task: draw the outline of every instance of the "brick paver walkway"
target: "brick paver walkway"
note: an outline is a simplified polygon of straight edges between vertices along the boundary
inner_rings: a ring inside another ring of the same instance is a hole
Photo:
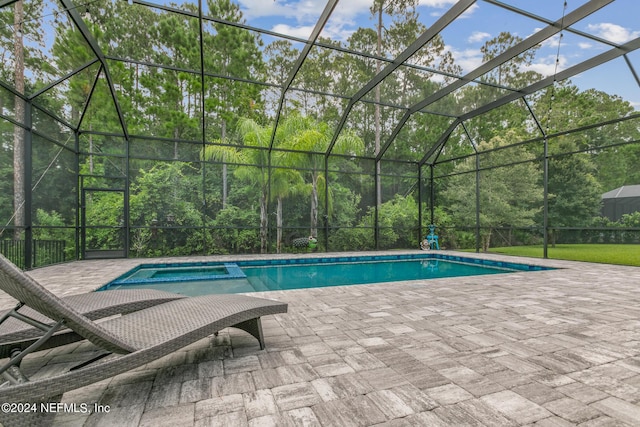
[[[289,302],[289,313],[263,319],[267,350],[260,351],[255,340],[241,331],[229,329],[141,368],[64,395],[63,402],[97,404],[110,408],[109,413],[58,413],[55,426],[103,425],[134,426],[363,426],[377,425],[458,426],[609,426],[640,425],[640,268],[545,260],[528,260],[483,254],[477,256],[562,267],[558,270],[382,284],[266,292],[258,295]],[[141,260],[110,260],[77,262],[34,270],[31,275],[59,295],[89,291],[127,271]],[[60,370],[92,349],[92,344],[82,343],[35,354],[22,362],[26,370]],[[2,296],[0,306],[11,307],[11,301]],[[240,257],[208,257],[222,260]]]

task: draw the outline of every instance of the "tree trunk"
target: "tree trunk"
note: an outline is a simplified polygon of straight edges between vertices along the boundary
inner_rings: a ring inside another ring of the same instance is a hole
[[[268,225],[267,202],[267,196],[265,192],[263,192],[260,199],[260,231],[261,249],[261,253],[267,253],[267,233]]]
[[[317,237],[318,208],[318,197],[317,184],[318,176],[314,173],[312,176],[312,192],[311,201],[310,224],[311,222],[310,235],[312,236]]]
[[[228,189],[228,176],[227,163],[223,161],[222,170],[222,207],[223,209],[227,207]],[[225,142],[226,134],[226,121],[222,119],[221,132],[221,141]]]
[[[374,154],[376,157],[379,153],[381,148],[381,123],[380,104],[381,98],[380,83],[375,88],[375,108],[374,115],[375,137],[375,149]],[[377,37],[377,51],[376,53],[378,57],[382,57],[382,19],[383,9],[381,6],[378,12]],[[378,209],[382,203],[381,184],[380,171],[381,173],[380,162],[376,162],[376,204]],[[381,71],[381,63],[378,58],[376,61],[376,75]]]
[[[94,170],[94,166],[93,149],[94,151],[93,144],[93,136],[91,132],[92,132],[92,124],[89,120],[89,170],[90,174],[93,174]]]
[[[13,162],[14,170],[14,222],[15,228],[14,235],[14,239],[20,239],[25,225],[24,221],[25,217],[24,206],[25,201],[24,160],[24,144],[25,130],[19,126],[14,126],[14,136],[13,140],[14,152]],[[17,92],[24,94],[25,81],[24,74],[24,60],[23,23],[24,13],[22,0],[15,3],[14,10],[14,30],[15,88]],[[24,122],[25,116],[25,110],[23,100],[17,96],[15,98],[15,116],[18,121]]]
[[[174,150],[173,159],[176,160],[179,158],[179,148],[178,150],[179,145],[177,140],[179,137],[179,131],[176,127],[174,130]]]
[[[277,248],[276,246],[277,253],[281,253],[282,240],[283,230],[283,201],[282,197],[277,197],[277,215],[276,219],[277,223]]]
[[[484,252],[488,252],[490,247],[490,243],[492,231],[490,228],[486,234],[482,236],[482,251]]]
[[[179,148],[178,138],[181,136],[179,131],[177,127],[174,130],[174,158],[176,161],[179,157],[179,151],[178,146]],[[173,185],[173,199],[176,200],[179,198],[178,191],[178,176],[176,175],[173,180],[174,180]]]

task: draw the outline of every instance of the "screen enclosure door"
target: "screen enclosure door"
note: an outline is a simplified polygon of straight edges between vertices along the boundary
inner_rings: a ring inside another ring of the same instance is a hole
[[[127,243],[125,221],[125,191],[120,189],[98,189],[86,188],[82,190],[81,201],[81,246],[83,259],[114,258],[123,258],[127,256]]]

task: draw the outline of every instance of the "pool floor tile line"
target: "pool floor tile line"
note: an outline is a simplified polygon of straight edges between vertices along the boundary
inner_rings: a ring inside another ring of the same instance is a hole
[[[63,402],[111,404],[109,414],[57,414],[54,426],[124,425],[139,426],[164,425],[189,426],[220,425],[248,426],[411,425],[447,426],[458,425],[508,426],[543,425],[602,425],[635,426],[640,418],[640,284],[640,268],[477,254],[478,258],[504,263],[527,262],[559,268],[555,270],[357,286],[262,292],[259,296],[288,302],[290,313],[264,318],[266,350],[260,351],[255,341],[245,333],[231,328],[133,371],[63,395]],[[145,262],[231,261],[240,257],[215,256],[145,260],[94,260],[47,267],[28,272],[58,296],[90,291]],[[29,355],[22,365],[31,372],[54,372],[81,359],[95,347],[86,342]],[[420,255],[419,251],[380,253],[331,254],[335,257]],[[5,309],[13,306],[13,302],[2,294],[0,302]],[[442,251],[443,255],[467,257],[471,255]],[[319,254],[303,254],[294,256],[303,260]],[[266,256],[243,256],[247,260],[260,260]]]

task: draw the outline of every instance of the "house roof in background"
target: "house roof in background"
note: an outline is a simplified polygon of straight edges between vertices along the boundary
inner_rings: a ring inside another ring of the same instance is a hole
[[[602,196],[603,199],[633,198],[640,197],[640,185],[630,185],[626,186],[623,186],[605,193]]]

